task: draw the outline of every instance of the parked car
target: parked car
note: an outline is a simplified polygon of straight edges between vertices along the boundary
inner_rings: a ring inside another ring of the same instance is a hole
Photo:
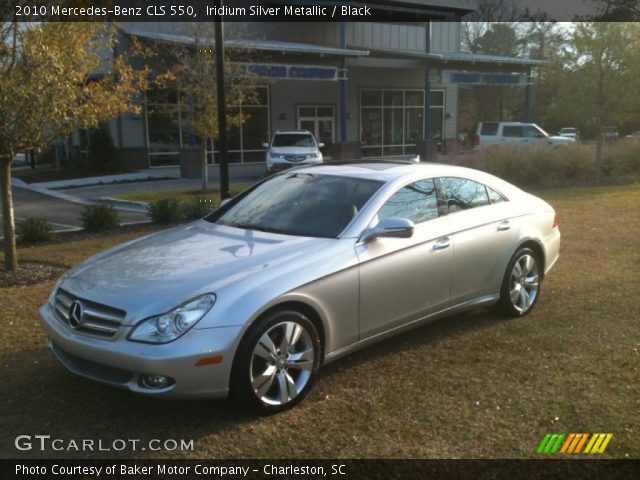
[[[477,127],[476,132],[476,148],[483,148],[498,145],[504,145],[528,147],[547,146],[561,146],[568,145],[576,141],[575,139],[563,136],[550,136],[542,129],[534,123],[506,122],[480,122]]]
[[[488,173],[442,164],[411,164],[387,162],[299,167],[267,178],[226,203],[201,220],[131,241],[94,256],[61,276],[39,313],[50,349],[68,370],[93,380],[155,397],[231,398],[262,413],[274,413],[294,406],[308,393],[320,366],[382,339],[441,317],[484,306],[494,305],[511,317],[527,315],[538,301],[543,279],[558,259],[560,243],[557,215],[548,203]]]
[[[630,139],[640,139],[640,130],[635,132],[634,132],[625,136],[625,138]]]
[[[619,133],[617,127],[613,126],[609,126],[607,127],[603,127],[601,131],[601,134],[604,139],[604,140],[611,141],[618,140],[619,138]]]
[[[266,154],[266,166],[267,174],[269,174],[289,168],[293,166],[323,163],[323,156],[320,149],[324,147],[324,143],[317,143],[312,134],[306,130],[290,130],[280,131],[274,133],[270,143],[263,143],[263,148],[267,149]]]
[[[17,154],[16,154],[13,160],[12,165],[14,167],[23,166],[27,165],[27,156],[23,153],[19,153]]]
[[[579,132],[576,128],[572,127],[564,127],[559,131],[558,135],[564,137],[573,138],[574,140],[578,140],[579,138]]]

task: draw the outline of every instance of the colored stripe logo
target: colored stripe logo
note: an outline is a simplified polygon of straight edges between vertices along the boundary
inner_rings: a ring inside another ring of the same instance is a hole
[[[582,453],[587,454],[603,454],[613,435],[612,433],[571,433],[567,434],[563,433],[547,433],[538,446],[536,453],[541,454],[578,454]]]

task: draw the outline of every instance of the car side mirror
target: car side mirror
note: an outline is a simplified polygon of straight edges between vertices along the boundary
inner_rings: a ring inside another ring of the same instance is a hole
[[[362,241],[367,242],[371,241],[377,238],[410,238],[413,234],[415,226],[411,220],[405,218],[395,217],[388,217],[379,221],[375,226],[370,228],[365,231],[362,237]]]
[[[318,148],[324,148],[325,144],[323,143],[318,143]]]
[[[269,148],[269,143],[264,142],[266,143],[262,143],[262,148],[267,149]]]

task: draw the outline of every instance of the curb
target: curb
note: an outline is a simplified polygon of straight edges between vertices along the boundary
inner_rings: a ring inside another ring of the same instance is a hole
[[[12,185],[52,197],[70,202],[76,204],[84,206],[90,205],[109,204],[118,210],[136,213],[147,213],[148,203],[133,201],[118,199],[110,197],[103,197],[93,200],[86,200],[61,192],[37,186],[33,184],[28,184],[21,180],[13,178]]]
[[[110,204],[115,208],[119,210],[140,213],[147,213],[148,203],[139,201],[126,200],[106,196],[104,197],[99,197],[96,202],[104,204]]]

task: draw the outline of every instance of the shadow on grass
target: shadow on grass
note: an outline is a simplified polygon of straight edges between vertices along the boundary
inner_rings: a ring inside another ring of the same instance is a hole
[[[193,439],[197,452],[203,444],[213,443],[248,428],[248,424],[259,422],[261,417],[240,411],[228,402],[207,400],[189,401],[171,401],[149,398],[89,381],[70,373],[54,359],[52,354],[44,346],[30,348],[0,356],[2,371],[0,378],[0,391],[4,392],[2,414],[5,433],[0,446],[0,457],[60,458],[64,457],[141,458],[146,452],[126,450],[109,452],[41,451],[36,441],[34,450],[21,452],[14,447],[14,440],[17,435],[49,435],[53,438],[72,439],[102,439],[103,445],[109,446],[114,439],[140,439],[141,445],[152,439]],[[376,359],[380,359],[477,330],[491,327],[505,318],[481,310],[472,313],[442,319],[403,333],[354,353],[329,365],[321,370],[318,381],[326,389],[340,389],[338,373]],[[313,390],[306,402],[310,408],[314,400]],[[174,452],[174,456],[182,456],[180,452]],[[281,414],[292,416],[295,412]],[[166,456],[172,452],[160,452]],[[304,403],[296,409],[305,407]]]
[[[497,324],[508,321],[507,317],[492,312],[486,309],[479,309],[470,312],[437,319],[374,344],[331,363],[321,370],[320,380],[329,378],[340,371],[377,359],[398,354],[404,351],[411,350],[415,348],[437,343],[444,339],[451,339],[469,332],[493,327]]]

